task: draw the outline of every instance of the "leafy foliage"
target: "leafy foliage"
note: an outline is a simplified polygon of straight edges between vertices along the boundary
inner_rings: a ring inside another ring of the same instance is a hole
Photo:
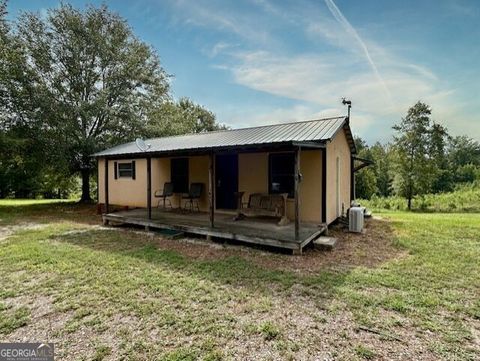
[[[0,5],[0,38],[2,50],[0,57],[0,145],[9,152],[1,152],[0,195],[32,196],[45,188],[43,183],[51,184],[53,179],[59,189],[68,190],[72,177],[82,176],[82,200],[90,200],[90,177],[95,168],[95,160],[90,156],[98,151],[143,135],[158,136],[218,129],[213,113],[185,98],[176,103],[169,95],[169,76],[162,67],[158,55],[152,47],[138,39],[124,19],[104,6],[98,7],[88,6],[83,12],[66,3],[48,11],[46,18],[37,13],[24,13],[15,21],[10,29],[5,21],[6,6],[3,1]]]
[[[398,197],[407,198],[407,208],[421,208],[420,204],[427,208],[431,207],[425,203],[419,203],[418,199],[428,199],[427,194],[435,194],[453,191],[463,184],[475,184],[480,178],[480,143],[466,136],[451,137],[446,128],[430,118],[431,108],[427,105],[418,101],[408,112],[406,117],[398,124],[394,128],[396,132],[392,143],[382,144],[378,142],[371,147],[361,138],[355,138],[360,157],[373,161],[373,165],[359,171],[356,176],[356,194],[358,198],[371,199],[377,202],[380,197],[386,197],[384,206],[388,208],[404,209],[397,204]],[[416,205],[412,205],[415,198]],[[440,207],[447,210],[449,207]]]
[[[181,98],[178,102],[168,101],[163,103],[158,107],[151,109],[145,129],[145,137],[155,137],[176,135],[190,133],[198,133],[223,129],[226,129],[226,127],[216,122],[214,114],[210,111],[200,105],[196,104],[187,98]]]
[[[475,183],[459,185],[451,192],[434,194],[430,193],[425,195],[413,197],[412,202],[411,209],[415,211],[432,212],[446,212],[450,213],[471,212],[480,212],[480,182],[476,181]],[[375,195],[368,200],[362,198],[361,204],[369,208],[377,211],[386,210],[403,211],[407,210],[407,206],[403,197],[396,196],[384,197],[379,197]]]
[[[356,195],[358,198],[369,199],[373,194],[387,196],[392,193],[392,163],[391,159],[392,155],[390,144],[384,145],[378,142],[371,147],[362,139],[356,136],[355,140],[357,147],[359,157],[373,162],[373,164],[360,170],[356,175]]]
[[[407,116],[398,124],[392,128],[398,132],[394,137],[394,144],[396,155],[396,170],[395,185],[398,194],[405,197],[408,202],[408,208],[411,209],[411,199],[417,194],[425,194],[432,187],[435,168],[433,163],[428,156],[429,152],[431,119],[430,118],[431,110],[428,105],[419,102],[409,109]]]

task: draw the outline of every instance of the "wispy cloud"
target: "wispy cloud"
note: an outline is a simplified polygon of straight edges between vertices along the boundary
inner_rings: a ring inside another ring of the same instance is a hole
[[[221,42],[218,42],[207,52],[210,57],[216,57],[218,54],[223,52],[233,47],[233,45],[229,43],[223,41],[219,41]]]
[[[184,1],[176,4],[180,9],[186,23],[234,35],[241,41],[234,47],[228,46],[229,42],[222,39],[212,44],[208,56],[222,55],[221,65],[216,61],[215,67],[230,73],[235,83],[274,96],[292,99],[299,103],[291,107],[258,108],[245,117],[235,113],[229,113],[230,119],[221,119],[232,125],[251,125],[256,122],[271,122],[310,118],[322,115],[344,114],[345,110],[340,106],[340,98],[345,95],[353,100],[355,129],[365,132],[373,129],[381,136],[390,133],[392,122],[396,121],[418,100],[429,101],[439,119],[452,117],[451,121],[455,123],[454,112],[459,112],[461,107],[455,103],[456,91],[449,86],[427,66],[402,58],[391,48],[380,44],[365,28],[355,29],[332,0],[314,4],[301,0],[279,4],[265,0],[250,0],[256,9],[230,12],[217,5]],[[301,40],[309,45],[291,51],[289,36],[293,33],[305,36]]]
[[[319,109],[339,104],[342,94],[354,99],[355,109],[365,113],[371,113],[378,117],[384,117],[404,110],[408,105],[414,103],[418,98],[434,96],[438,91],[432,83],[430,75],[420,68],[420,71],[414,67],[395,65],[391,64],[384,76],[385,82],[392,90],[392,94],[396,100],[394,104],[387,104],[384,99],[384,90],[375,77],[367,72],[351,72],[356,66],[356,61],[341,55],[330,55],[308,54],[293,56],[282,56],[265,51],[239,52],[230,54],[237,60],[233,65],[227,67],[232,73],[236,82],[253,89],[288,98],[316,104]]]
[[[345,17],[336,5],[333,0],[324,0],[327,6],[334,17],[342,26],[348,34],[349,34],[353,37],[360,46],[377,79],[380,82],[386,93],[390,102],[392,102],[391,94],[385,82],[380,74],[376,65],[372,58],[368,49],[365,43],[359,35],[355,29]]]
[[[231,11],[225,7],[225,3],[221,1],[215,2],[210,1],[208,2],[200,0],[176,0],[170,2],[172,7],[177,10],[177,15],[183,20],[183,25],[191,25],[198,26],[220,32],[229,32],[245,40],[255,43],[265,43],[271,40],[269,32],[255,25],[261,20],[254,17],[240,13]]]

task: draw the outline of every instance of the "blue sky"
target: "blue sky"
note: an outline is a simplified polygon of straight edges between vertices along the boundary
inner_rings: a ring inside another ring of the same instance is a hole
[[[256,125],[309,119],[346,113],[339,100],[345,95],[353,101],[352,126],[354,132],[371,142],[390,140],[391,128],[418,99],[432,105],[434,119],[447,126],[452,134],[466,134],[480,140],[480,2],[476,0],[399,1],[353,0],[282,1],[266,0],[224,1],[181,0],[103,1],[127,19],[137,36],[155,47],[167,72],[174,75],[171,84],[174,97],[188,96],[216,113],[218,120],[235,128]],[[14,0],[9,2],[10,17],[16,17],[21,10],[44,12],[48,8],[58,6],[59,1]],[[100,4],[100,1],[69,1],[78,8],[88,3]]]

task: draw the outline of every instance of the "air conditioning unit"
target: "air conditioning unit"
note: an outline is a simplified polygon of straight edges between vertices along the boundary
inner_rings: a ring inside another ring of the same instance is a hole
[[[352,232],[358,233],[362,232],[364,225],[364,207],[351,207],[349,211],[349,231]]]

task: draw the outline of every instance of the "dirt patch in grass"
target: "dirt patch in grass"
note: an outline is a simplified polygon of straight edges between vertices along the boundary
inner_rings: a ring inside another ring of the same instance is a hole
[[[27,231],[0,244],[0,277],[6,281],[4,290],[0,289],[0,340],[5,341],[55,341],[57,359],[141,359],[192,360],[196,359],[301,360],[435,360],[444,359],[473,360],[480,350],[478,308],[478,227],[475,219],[467,224],[470,228],[436,219],[426,221],[415,214],[404,220],[392,217],[394,223],[381,219],[369,220],[365,234],[349,234],[340,229],[331,229],[331,235],[340,239],[334,251],[307,249],[301,257],[249,246],[187,238],[174,240],[126,227],[101,227],[98,215],[93,226],[67,221],[61,217],[44,229]],[[36,224],[38,217],[22,219]],[[463,257],[453,257],[444,249]]]
[[[285,270],[303,273],[317,273],[324,269],[346,270],[360,266],[371,268],[389,260],[405,256],[406,252],[395,246],[395,236],[389,221],[384,219],[373,218],[368,220],[365,232],[361,234],[348,233],[339,226],[331,227],[329,235],[338,239],[337,246],[331,251],[316,249],[312,247],[306,248],[302,256],[294,256],[274,249],[268,250],[237,244],[208,242],[204,240],[186,238],[173,240],[152,235],[159,248],[178,251],[184,256],[196,259],[219,259],[234,256],[240,256],[259,265],[270,269]]]
[[[19,296],[2,301],[14,309],[23,307],[29,310],[28,322],[23,326],[17,328],[9,335],[8,339],[11,343],[15,341],[20,342],[42,341],[55,339],[55,332],[62,329],[71,315],[66,313],[56,312],[53,303],[53,296],[38,295],[36,296]]]
[[[362,234],[349,233],[338,227],[330,227],[330,235],[338,239],[336,248],[332,251],[318,250],[312,247],[304,249],[304,254],[300,256],[293,256],[279,250],[256,247],[240,243],[236,244],[216,242],[208,242],[200,238],[192,238],[170,239],[154,233],[148,234],[150,238],[160,249],[176,251],[187,257],[203,260],[211,260],[237,256],[244,258],[258,265],[273,269],[286,270],[303,273],[316,273],[327,268],[332,268],[343,270],[359,266],[374,267],[391,259],[400,257],[406,253],[394,245],[395,236],[391,225],[387,219],[372,218],[366,222],[366,232]],[[95,205],[62,202],[64,203],[42,204],[34,206],[2,207],[19,215],[25,212],[30,222],[23,222],[21,217],[15,217],[16,224],[0,227],[0,241],[6,238],[18,230],[35,228],[51,222],[72,221],[79,222],[83,224],[100,226],[101,218],[97,213]],[[122,227],[121,229],[127,231],[132,229]]]
[[[51,297],[39,297],[34,300],[22,296],[11,300],[17,307],[26,306],[31,310],[30,320],[27,326],[21,327],[8,335],[8,341],[26,342],[33,340],[47,340],[56,344],[56,355],[62,359],[71,360],[82,358],[92,359],[101,351],[110,350],[113,355],[104,359],[114,359],[119,356],[135,355],[140,358],[149,359],[157,352],[176,354],[182,350],[188,355],[188,345],[198,344],[200,339],[205,339],[202,348],[222,349],[219,355],[229,359],[270,360],[296,359],[300,360],[337,359],[371,359],[406,360],[410,359],[437,360],[437,356],[426,347],[426,337],[431,339],[432,335],[415,333],[408,328],[398,327],[379,334],[358,329],[353,316],[341,303],[335,305],[336,311],[321,308],[312,300],[294,295],[290,297],[280,294],[273,294],[268,308],[259,307],[256,298],[249,298],[247,304],[235,306],[235,301],[218,305],[214,312],[223,315],[230,315],[232,332],[218,334],[213,338],[194,333],[182,333],[181,329],[176,330],[178,319],[173,317],[171,326],[162,327],[161,308],[158,313],[142,319],[119,311],[108,319],[102,321],[106,326],[105,330],[90,326],[87,319],[93,315],[86,314],[81,325],[66,332],[73,319],[81,317],[70,311],[55,310]],[[391,334],[402,341],[385,337],[386,332]],[[161,349],[152,348],[156,343]]]
[[[16,224],[17,225],[4,226],[0,227],[0,242],[6,239],[13,234],[18,231],[38,230],[44,228],[48,225],[46,224],[42,224],[26,222],[22,222],[24,223]]]

